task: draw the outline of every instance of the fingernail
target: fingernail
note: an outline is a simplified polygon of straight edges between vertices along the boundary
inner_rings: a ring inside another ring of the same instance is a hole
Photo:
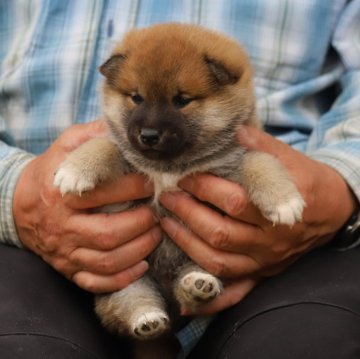
[[[226,212],[232,215],[236,215],[242,212],[245,208],[247,203],[246,199],[242,196],[236,193],[234,194],[232,194],[227,200],[226,207]]]
[[[167,217],[165,217],[161,219],[161,225],[163,229],[168,235],[170,238],[174,238],[175,237],[179,227],[179,225],[174,219]]]
[[[193,177],[186,177],[179,182],[179,186],[183,189],[187,191],[192,192],[192,190],[194,186],[194,181]]]
[[[140,276],[144,273],[149,269],[149,265],[147,261],[144,260],[135,265],[132,269],[135,276]]]
[[[170,192],[165,192],[167,193],[163,193],[160,197],[160,200],[161,204],[171,211],[175,208],[176,204],[176,198],[174,194]]]

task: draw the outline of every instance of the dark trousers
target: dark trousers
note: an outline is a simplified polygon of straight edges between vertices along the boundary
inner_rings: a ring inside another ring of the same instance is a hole
[[[320,249],[306,256],[283,273],[262,283],[239,304],[218,316],[191,355],[191,359],[199,358],[284,359],[360,359],[360,249],[343,252],[336,252],[330,249]],[[118,338],[111,337],[102,330],[92,310],[92,296],[80,290],[63,278],[36,256],[26,251],[0,244],[0,359],[30,358],[63,359],[89,359],[128,358],[128,346]]]

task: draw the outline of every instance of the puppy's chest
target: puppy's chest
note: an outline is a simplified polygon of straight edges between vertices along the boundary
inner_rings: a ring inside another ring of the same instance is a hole
[[[154,185],[154,203],[158,205],[158,200],[161,193],[169,191],[174,191],[179,190],[178,186],[177,186],[179,181],[184,177],[184,174],[180,174],[156,172],[147,173],[150,180]]]

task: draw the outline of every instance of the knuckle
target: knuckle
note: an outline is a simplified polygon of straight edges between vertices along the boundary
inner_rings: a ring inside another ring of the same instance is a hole
[[[225,204],[226,211],[230,216],[235,217],[241,213],[245,208],[247,206],[248,202],[245,196],[239,193],[234,193],[230,195],[226,201],[226,206]]]
[[[106,255],[104,255],[99,261],[97,265],[98,265],[99,271],[101,271],[103,273],[110,274],[114,272],[115,270],[115,263],[112,257],[108,254]]]
[[[53,255],[57,253],[58,251],[59,243],[58,236],[56,235],[50,235],[45,238],[41,247],[42,252],[48,255]]]
[[[105,250],[109,250],[113,249],[116,245],[116,238],[112,232],[110,231],[103,231],[99,233],[98,233],[96,237],[96,241],[98,246],[102,249]]]
[[[228,230],[225,226],[221,225],[223,226],[218,226],[214,228],[209,237],[209,242],[212,247],[219,249],[225,249],[228,247],[229,243],[229,232]]]

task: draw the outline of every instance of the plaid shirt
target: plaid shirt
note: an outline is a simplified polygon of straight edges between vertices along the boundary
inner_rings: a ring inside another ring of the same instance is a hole
[[[304,153],[335,168],[346,180],[358,198],[360,198],[360,0],[301,0],[192,0],[91,0],[85,1],[63,0],[0,0],[0,237],[0,241],[20,246],[12,216],[12,198],[15,184],[21,170],[34,156],[46,150],[59,134],[72,124],[91,121],[100,115],[98,89],[101,78],[96,68],[106,59],[115,43],[130,28],[171,21],[198,23],[223,32],[241,41],[249,53],[255,72],[255,83],[258,100],[258,112],[266,130]],[[180,336],[184,345],[193,342],[194,336],[187,330]],[[199,335],[206,324],[196,327]]]

